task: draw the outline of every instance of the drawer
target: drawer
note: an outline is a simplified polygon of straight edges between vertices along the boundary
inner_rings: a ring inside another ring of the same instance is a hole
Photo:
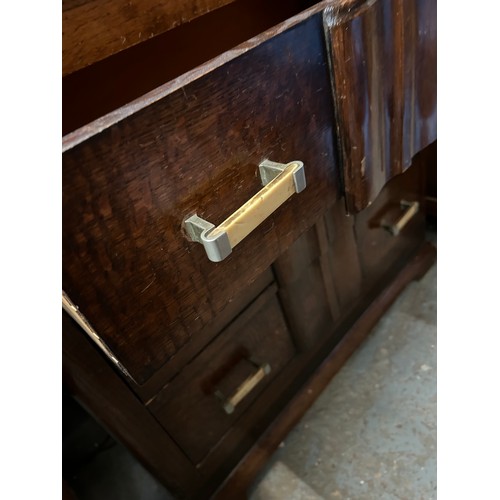
[[[423,155],[417,155],[411,167],[403,174],[397,176],[385,186],[373,204],[355,216],[355,228],[358,245],[359,257],[365,286],[371,286],[398,270],[402,263],[406,261],[411,253],[415,252],[424,240],[426,226],[424,200],[424,177],[425,170],[418,160]]]
[[[158,91],[154,100],[135,105],[134,111],[99,132],[96,124],[81,142],[73,141],[63,155],[63,288],[93,326],[113,354],[140,385],[144,383],[226,307],[238,293],[250,284],[339,197],[338,175],[333,144],[333,109],[321,15],[317,14],[183,86],[167,85]],[[297,159],[304,163],[307,186],[303,191],[290,197],[241,242],[226,259],[218,263],[210,262],[202,245],[188,240],[183,227],[183,221],[194,213],[217,226],[263,188],[258,173],[260,164],[267,159],[284,164]]]
[[[258,405],[259,395],[265,390],[272,390],[272,381],[294,355],[295,350],[276,296],[276,285],[268,289],[232,324],[225,330],[168,385],[159,394],[149,405],[150,410],[193,462],[198,464],[232,426],[238,425],[238,419],[249,405]]]

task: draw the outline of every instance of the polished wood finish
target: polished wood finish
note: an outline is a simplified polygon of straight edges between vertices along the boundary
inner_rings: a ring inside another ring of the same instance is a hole
[[[287,329],[276,294],[276,287],[272,286],[233,323],[223,332],[194,360],[187,366],[177,378],[162,391],[158,395],[148,406],[169,433],[194,463],[199,463],[223,436],[231,426],[236,425],[241,415],[273,381],[294,354],[295,350]],[[231,395],[244,380],[255,373],[256,369],[254,363],[260,365],[267,363],[272,370],[260,382],[235,408],[233,413],[228,414],[224,411],[222,402],[216,396],[216,391],[220,391],[221,395]]]
[[[334,154],[332,105],[320,16],[316,15],[274,39],[272,43],[264,44],[89,139],[63,154],[63,287],[136,381],[142,384],[184,345],[223,310],[232,297],[254,280],[338,197],[339,187]],[[215,223],[222,221],[260,189],[260,183],[256,173],[259,163],[266,158],[275,161],[302,160],[306,166],[307,189],[290,199],[262,224],[224,261],[217,264],[208,262],[200,245],[188,241],[181,229],[184,218],[195,213]]]
[[[308,409],[347,360],[369,334],[380,318],[410,282],[423,276],[436,259],[436,251],[433,245],[426,243],[389,284],[380,293],[359,317],[343,338],[318,367],[314,373],[278,415],[274,421],[258,439],[224,483],[213,498],[217,500],[229,500],[246,497],[246,491],[253,481],[261,468],[293,427],[297,424]]]
[[[330,34],[334,88],[343,166],[343,180],[348,210],[355,213],[361,210],[374,200],[387,181],[408,168],[415,154],[436,139],[436,0],[377,0],[373,2],[366,2],[349,16],[344,6],[340,17],[333,6],[325,10],[325,22]]]
[[[62,341],[63,351],[62,355],[63,379],[66,388],[79,402],[92,415],[117,439],[121,442],[161,481],[180,499],[192,496],[200,479],[199,474],[176,444],[170,438],[147,409],[135,396],[110,364],[67,314],[63,312],[62,323]]]
[[[226,33],[225,26],[217,24],[206,32],[194,26],[190,36],[185,34],[179,35],[178,31],[196,24],[197,20],[115,55],[64,78],[62,86],[63,108],[63,153],[105,129],[115,124],[220,67],[240,57],[247,52],[300,24],[324,9],[329,0],[325,0],[287,19],[281,13],[279,19],[268,20],[267,27],[260,24],[261,32],[254,31],[241,38],[241,30],[237,28],[230,41],[223,35],[221,44],[216,43],[222,33]],[[199,34],[205,43],[193,46],[192,42]],[[262,13],[250,15],[261,23]],[[175,69],[171,74],[170,64],[163,63],[166,57]],[[106,99],[98,98],[101,93],[106,94]],[[87,107],[93,117],[89,121]],[[255,0],[247,0],[253,5],[257,5]],[[169,39],[170,34],[179,38]],[[206,54],[200,58],[199,53]],[[139,66],[140,71],[133,70]]]

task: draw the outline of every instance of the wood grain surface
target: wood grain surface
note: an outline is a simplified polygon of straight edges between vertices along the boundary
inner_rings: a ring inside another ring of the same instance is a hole
[[[388,180],[408,168],[414,155],[436,139],[436,0],[377,0],[365,3],[353,17],[339,16],[333,7],[327,8],[324,15],[331,39],[332,69],[343,166],[343,181],[348,209],[352,212],[358,212],[372,202]]]
[[[339,181],[333,144],[333,108],[321,16],[315,16],[114,125],[63,154],[63,288],[138,383],[143,383],[197,333],[216,318],[231,300],[263,271],[310,226],[339,195]],[[307,189],[291,198],[242,242],[226,260],[217,264],[209,262],[201,245],[187,241],[181,231],[183,219],[195,213],[217,225],[261,188],[256,169],[264,158],[284,163],[297,159],[305,163]]]
[[[244,33],[247,18],[273,20],[274,24],[284,21],[316,4],[318,12],[328,5],[334,5],[338,16],[352,16],[371,0],[327,0],[320,2],[312,0],[172,0],[165,2],[154,0],[63,0],[62,7],[63,32],[62,36],[63,52],[63,75],[67,75],[129,48],[141,44],[170,30],[186,27],[190,25],[203,24],[206,20],[223,19],[225,23],[221,28],[231,29],[231,24]],[[221,31],[212,33],[212,37],[221,37]],[[262,24],[260,30],[254,32],[254,35],[266,29]]]

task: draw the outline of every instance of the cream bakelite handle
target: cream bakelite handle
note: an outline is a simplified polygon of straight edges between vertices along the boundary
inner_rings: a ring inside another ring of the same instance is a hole
[[[384,222],[383,221],[381,225],[394,236],[398,236],[399,234],[410,221],[419,211],[419,202],[417,201],[410,202],[405,200],[401,200],[400,205],[403,212],[402,216],[393,224],[389,224]]]
[[[236,407],[264,378],[267,375],[271,372],[271,367],[267,362],[262,365],[257,366],[257,371],[246,379],[236,390],[233,395],[226,398],[220,391],[216,391],[215,395],[222,403],[223,408],[226,413],[229,414],[233,413]]]
[[[264,187],[249,200],[217,227],[196,215],[191,216],[184,221],[184,227],[191,240],[203,244],[209,260],[216,262],[222,261],[231,253],[233,248],[239,243],[291,196],[304,190],[306,186],[304,167],[302,161],[294,161],[287,164],[278,163],[267,160],[259,165],[260,176]]]

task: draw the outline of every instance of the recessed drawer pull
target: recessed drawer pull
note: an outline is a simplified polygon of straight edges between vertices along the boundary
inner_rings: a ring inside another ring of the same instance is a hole
[[[190,217],[184,221],[184,227],[191,240],[203,244],[209,260],[216,262],[223,260],[231,253],[233,248],[240,242],[291,196],[295,193],[299,193],[305,189],[306,185],[304,166],[301,161],[294,161],[287,164],[281,164],[266,160],[259,165],[261,180],[264,187],[249,200],[217,227],[196,215]]]
[[[397,236],[404,228],[414,216],[418,213],[419,209],[419,201],[408,202],[410,201],[401,200],[400,204],[401,208],[404,212],[402,216],[393,224],[389,224],[383,221],[381,224],[381,226],[390,232],[393,236]]]
[[[271,372],[271,366],[267,363],[260,365],[255,365],[259,368],[254,374],[249,377],[238,387],[233,395],[227,398],[217,389],[214,394],[222,403],[224,411],[228,414],[232,414],[234,411],[236,406],[242,401],[263,378]]]

